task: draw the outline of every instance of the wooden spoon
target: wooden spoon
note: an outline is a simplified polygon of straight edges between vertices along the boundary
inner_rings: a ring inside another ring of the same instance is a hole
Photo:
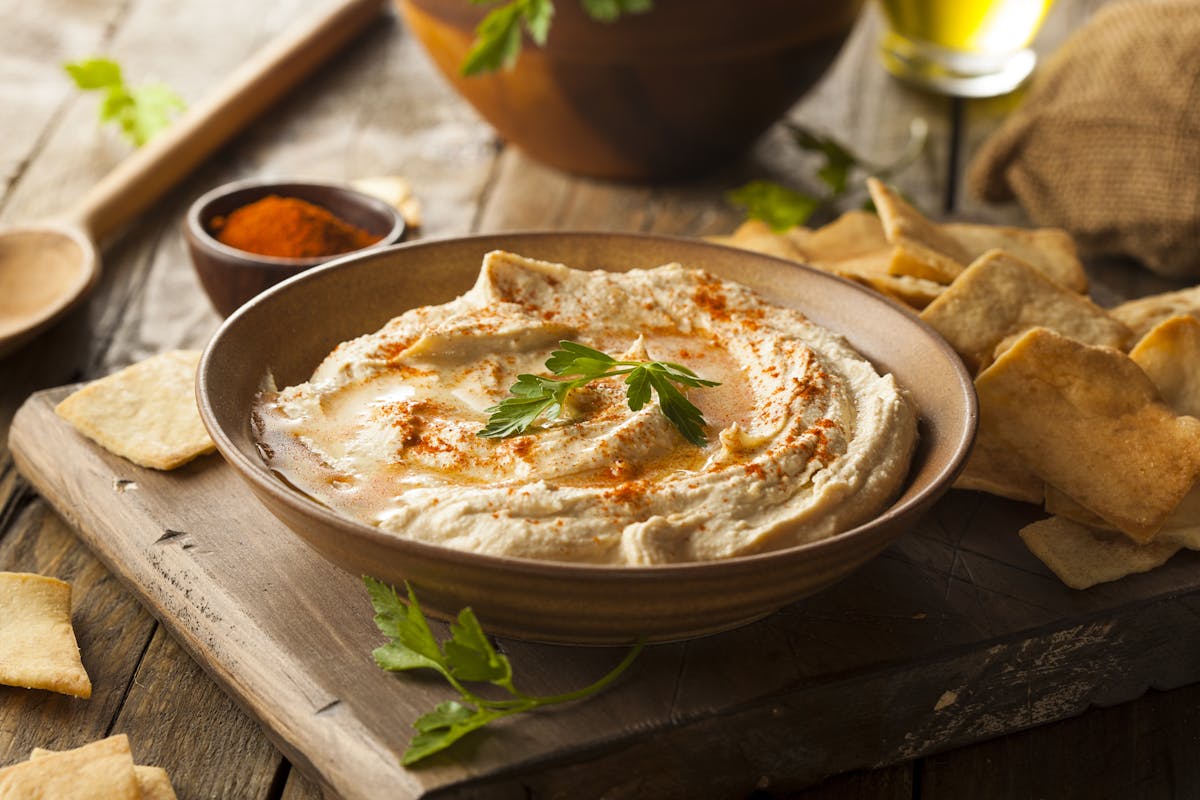
[[[204,100],[116,167],[73,208],[59,218],[0,231],[0,356],[7,353],[56,321],[79,302],[95,284],[100,274],[100,260],[96,244],[137,216],[207,156],[380,14],[385,0],[340,0],[300,23],[260,51]]]

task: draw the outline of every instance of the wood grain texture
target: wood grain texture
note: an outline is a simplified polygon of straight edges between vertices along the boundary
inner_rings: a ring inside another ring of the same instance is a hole
[[[112,728],[112,733],[128,733],[136,762],[166,768],[179,798],[271,798],[274,784],[287,767],[254,720],[247,716],[192,660],[161,626],[157,627],[134,672],[130,689]],[[212,731],[216,735],[196,735],[197,731]]]
[[[922,796],[928,800],[946,800],[968,796],[982,800],[1023,797],[1142,799],[1195,796],[1200,777],[1200,686],[1195,685],[1169,693],[1151,692],[1142,701],[1093,711],[1077,719],[1069,720],[927,759],[922,766]],[[1013,771],[1009,764],[1022,763],[1027,768]]]

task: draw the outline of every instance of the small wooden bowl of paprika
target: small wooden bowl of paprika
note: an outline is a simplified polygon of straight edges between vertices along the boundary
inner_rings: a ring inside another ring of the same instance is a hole
[[[250,299],[271,286],[315,266],[347,254],[398,243],[405,233],[405,223],[399,212],[384,201],[342,185],[317,182],[251,180],[227,184],[202,195],[190,206],[183,227],[191,258],[200,281],[215,309],[225,317]]]

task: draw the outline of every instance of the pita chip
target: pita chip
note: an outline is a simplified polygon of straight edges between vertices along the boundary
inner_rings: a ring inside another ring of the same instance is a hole
[[[975,380],[981,407],[986,408],[998,435],[1028,466],[1032,472],[1140,543],[1151,540],[1200,478],[1200,419],[1178,415],[1160,400],[1154,384],[1128,356],[1110,348],[1086,345],[1043,328],[1035,328],[1023,336]]]
[[[1036,327],[1045,327],[1085,343],[1123,348],[1132,335],[1129,329],[1086,298],[1054,282],[1020,259],[1001,250],[991,250],[977,259],[936,299],[921,312],[921,318],[946,338],[971,369],[977,370],[991,362],[998,345]]]
[[[0,800],[140,800],[141,796],[134,772],[134,766],[127,737],[121,734],[72,750],[55,753],[0,769]]]
[[[71,585],[58,579],[27,573],[0,572],[0,684],[51,691],[88,699],[92,692],[91,682],[83,666],[71,622]]]
[[[177,796],[171,783],[167,772],[159,767],[138,765],[133,766],[135,780],[140,793],[140,800],[177,800]],[[30,756],[31,760],[55,755],[59,752],[40,748],[34,748]]]
[[[1045,483],[1024,462],[993,430],[988,409],[981,405],[978,428],[971,452],[962,471],[953,484],[953,488],[981,491],[1014,500],[1036,504],[1042,504],[1044,497]]]
[[[891,267],[892,274],[912,275],[943,283],[953,281],[966,266],[989,250],[1000,249],[1024,261],[1054,282],[1078,293],[1087,291],[1088,280],[1072,239],[1066,231],[1052,228],[1030,230],[1012,227],[966,223],[934,223],[882,182],[868,178],[868,189],[877,208],[889,242],[895,247]]]
[[[894,250],[886,238],[882,224],[876,214],[867,211],[855,210],[844,213],[835,220],[815,230],[794,227],[785,234],[801,253],[804,263],[859,283],[907,306],[919,310],[927,305],[944,290],[943,284],[909,275],[894,275],[889,272]]]
[[[868,178],[867,185],[889,243],[894,247],[889,270],[893,275],[908,275],[948,284],[957,277],[972,259],[971,253],[955,239],[942,231],[941,227],[924,216],[887,185],[874,178]]]
[[[810,261],[836,263],[890,251],[891,245],[886,237],[882,223],[877,215],[867,211],[855,210],[846,212],[831,222],[802,236],[792,235],[792,239]]]
[[[1158,388],[1164,400],[1179,413],[1200,417],[1200,319],[1189,316],[1174,316],[1156,325],[1130,351],[1130,358],[1141,367]]]
[[[351,181],[351,186],[359,191],[377,198],[383,201],[399,211],[407,226],[412,229],[421,228],[423,220],[422,204],[413,192],[410,182],[401,176],[390,175],[362,178]]]
[[[803,261],[803,254],[787,235],[773,231],[770,226],[760,220],[751,219],[744,222],[728,237],[707,237],[709,241],[794,261]]]
[[[1052,517],[1021,528],[1020,535],[1026,546],[1068,586],[1075,589],[1085,589],[1100,583],[1116,580],[1130,574],[1149,571],[1167,562],[1182,547],[1173,540],[1155,541],[1139,545],[1120,533],[1100,531],[1063,517]]]
[[[924,309],[945,290],[945,286],[930,280],[906,275],[892,275],[886,271],[890,262],[890,253],[885,253],[881,258],[865,257],[837,264],[831,271],[841,277],[854,281],[870,288],[917,311]]]
[[[1128,301],[1110,309],[1110,314],[1130,327],[1138,337],[1143,336],[1160,323],[1173,316],[1184,315],[1200,318],[1200,285],[1190,288],[1140,298]]]
[[[999,249],[1025,262],[1056,283],[1078,293],[1086,293],[1088,286],[1087,275],[1078,256],[1073,238],[1064,230],[1053,228],[1031,229],[968,223],[944,223],[942,230],[957,241],[975,258],[993,249]]]
[[[108,450],[141,466],[163,470],[173,469],[215,448],[200,418],[194,395],[195,374],[200,354],[196,351],[171,351],[149,358],[89,384],[64,399],[54,410],[81,433]]]
[[[1156,538],[1167,536],[1183,536],[1186,543],[1191,541],[1191,530],[1200,530],[1200,484],[1198,484],[1179,503],[1164,522]],[[1044,508],[1048,513],[1066,518],[1093,528],[1112,531],[1116,530],[1112,525],[1053,486],[1046,486]]]

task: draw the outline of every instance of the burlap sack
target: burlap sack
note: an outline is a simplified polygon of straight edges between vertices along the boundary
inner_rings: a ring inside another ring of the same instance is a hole
[[[970,167],[969,189],[990,202],[1017,199],[1036,225],[1068,229],[1086,254],[1128,254],[1162,275],[1200,277],[1200,0],[1131,0],[1103,8],[1040,68],[1021,106],[985,144]]]

